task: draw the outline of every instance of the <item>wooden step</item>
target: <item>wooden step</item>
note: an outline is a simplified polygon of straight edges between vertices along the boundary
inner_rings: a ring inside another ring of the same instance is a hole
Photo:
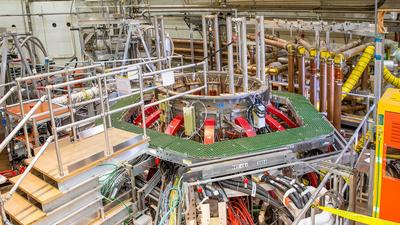
[[[43,205],[61,196],[62,194],[64,194],[54,187],[38,177],[30,173],[28,173],[28,174],[23,181],[19,187],[19,189],[39,203]],[[14,184],[16,183],[21,176],[21,175],[9,179]]]
[[[32,224],[42,219],[46,216],[46,214],[34,205],[24,198],[18,194],[14,193],[13,197],[5,203],[5,210],[6,212],[12,219],[14,221],[21,225],[27,225]]]
[[[88,224],[93,225],[110,225],[117,224],[122,222],[128,218],[130,214],[128,210],[132,210],[132,202],[129,200],[117,205],[104,214],[104,218],[100,218],[95,220]]]

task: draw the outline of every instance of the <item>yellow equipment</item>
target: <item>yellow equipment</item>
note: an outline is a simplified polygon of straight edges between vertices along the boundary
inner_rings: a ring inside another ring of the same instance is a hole
[[[374,181],[374,193],[373,210],[372,214],[374,217],[395,222],[400,222],[400,209],[399,211],[400,195],[399,193],[400,189],[400,89],[389,88],[385,93],[379,102],[378,105],[376,144],[375,168]]]

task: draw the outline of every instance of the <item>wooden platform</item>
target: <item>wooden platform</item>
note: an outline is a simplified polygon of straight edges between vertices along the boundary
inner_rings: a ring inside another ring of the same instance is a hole
[[[104,134],[105,133],[101,132],[85,139],[70,143],[69,137],[59,141],[60,150],[65,174],[65,176],[61,177],[58,172],[58,167],[56,153],[54,144],[50,144],[43,155],[39,159],[33,168],[57,182],[59,182],[83,170],[88,167],[93,167],[95,163],[99,163],[109,158],[110,157],[101,157],[95,160],[91,160],[91,157],[95,156],[96,154],[101,155],[106,148],[106,144]],[[111,147],[119,146],[123,149],[112,155],[113,156],[124,150],[143,143],[142,141],[135,141],[131,143],[128,142],[139,135],[115,128],[110,128],[108,131]],[[72,171],[69,171],[70,166],[74,166],[83,162],[85,161],[81,167]],[[28,161],[29,164],[30,159]]]
[[[40,107],[35,111],[32,117],[36,119],[36,121],[38,121],[49,120],[50,118],[48,103],[44,102],[46,103],[42,103]],[[53,104],[54,115],[55,117],[60,116],[65,114],[69,114],[69,109],[65,108],[66,109],[61,109],[60,110],[61,106],[57,104]],[[10,107],[7,108],[7,113],[11,114],[19,118],[21,118],[21,113],[19,104],[14,106]],[[29,112],[31,109],[37,102],[27,102],[23,104],[24,112],[25,114]],[[48,114],[40,115],[43,113],[47,113]]]

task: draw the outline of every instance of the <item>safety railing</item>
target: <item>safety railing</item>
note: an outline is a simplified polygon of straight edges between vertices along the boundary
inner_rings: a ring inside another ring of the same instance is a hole
[[[349,140],[337,158],[334,163],[337,164],[341,162],[345,153],[350,152],[351,166],[354,166],[354,161],[358,161],[358,157],[354,157],[353,153],[355,144],[357,144],[358,138],[361,132],[365,137],[367,129],[370,124],[370,120],[369,122],[370,117],[373,113],[376,105],[372,105],[362,121],[360,123],[353,135]],[[301,220],[310,208],[319,195],[319,194],[326,184],[330,179],[333,174],[331,171],[328,171],[324,178],[314,192],[309,200],[294,220],[293,225],[298,225]],[[369,139],[366,140],[364,144],[363,148],[367,146]]]

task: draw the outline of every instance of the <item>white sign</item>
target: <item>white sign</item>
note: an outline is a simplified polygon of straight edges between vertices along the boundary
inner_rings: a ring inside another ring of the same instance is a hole
[[[169,72],[165,72],[161,73],[162,83],[163,86],[169,86],[175,83],[174,71],[173,73],[173,71],[167,71]]]

